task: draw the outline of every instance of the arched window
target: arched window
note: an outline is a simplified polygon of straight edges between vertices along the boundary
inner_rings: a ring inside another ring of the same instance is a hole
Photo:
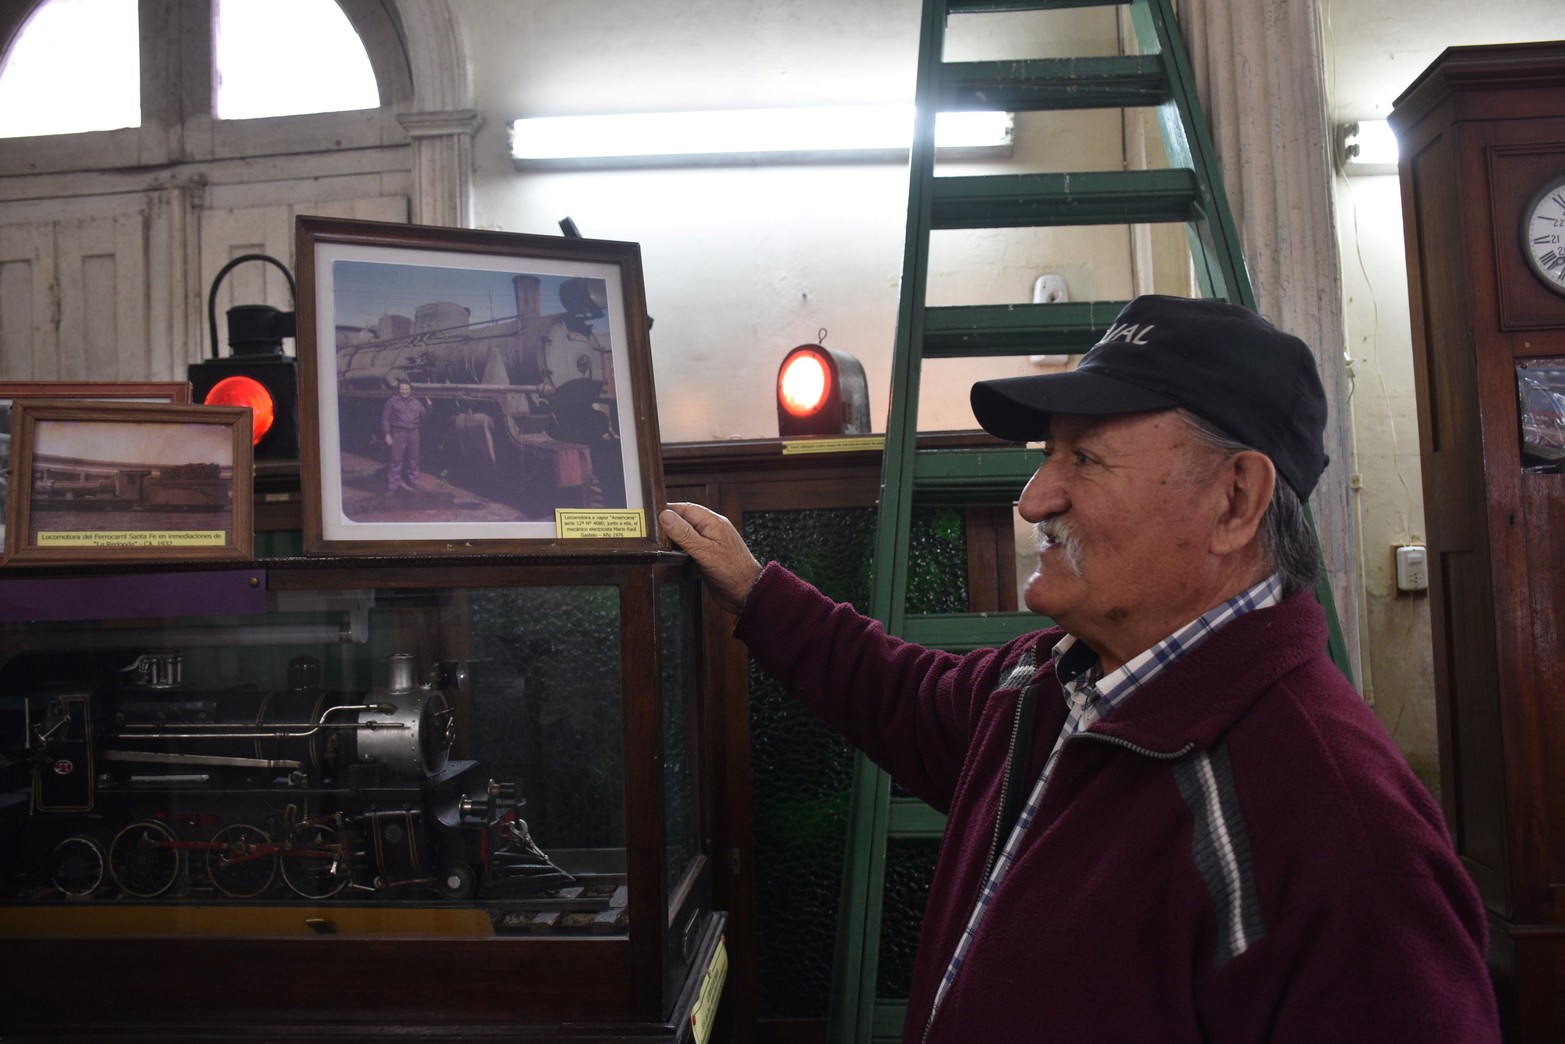
[[[373,108],[380,104],[375,77],[363,45],[346,16],[332,0],[214,0],[214,117],[221,119],[239,119]]]
[[[212,351],[204,306],[216,274],[235,256],[259,252],[290,263],[298,214],[451,225],[471,222],[471,141],[477,126],[460,27],[449,0],[0,0],[0,90],[19,92],[0,99],[0,122],[38,111],[52,122],[5,125],[0,139],[0,380],[175,380]],[[287,310],[297,303],[281,275],[268,265],[248,265],[223,282],[218,314],[234,303],[265,303]],[[107,60],[87,55],[84,40],[101,33],[129,65],[112,74]],[[65,122],[64,90],[85,83],[88,121]],[[262,84],[263,108],[227,96],[247,79],[239,61],[254,56],[249,82]],[[294,83],[308,86],[308,107],[284,98]],[[17,88],[32,53],[41,78]],[[258,28],[237,22],[255,7],[265,14]],[[348,94],[329,87],[346,70]],[[422,90],[415,93],[414,68],[423,70]],[[106,120],[110,103],[126,106]]]
[[[421,213],[414,200],[445,201],[438,179],[415,180],[424,168],[446,170],[442,121],[432,131],[414,95],[412,41],[436,88],[466,82],[443,74],[445,56],[460,59],[447,0],[0,0],[0,192],[0,378],[11,380],[178,379],[189,364],[212,353],[203,308],[216,273],[235,256],[258,252],[291,263],[296,215],[311,214],[400,222]],[[281,275],[266,265],[245,266],[223,283],[219,311],[235,303],[265,303],[287,310],[297,303]],[[101,38],[124,66],[87,50],[86,40]],[[77,84],[87,87],[69,122],[64,101]],[[286,93],[297,83],[308,87],[307,105]],[[260,107],[243,90],[260,84]],[[446,111],[439,89],[429,95]]]
[[[212,0],[211,114],[217,119],[232,120],[374,108],[380,104],[380,92],[364,45],[342,10],[333,0]],[[64,134],[140,126],[142,96],[137,5],[121,0],[47,0],[35,8],[0,59],[0,137]]]
[[[140,126],[140,67],[136,5],[117,0],[50,0],[34,10],[14,42],[0,58],[0,137],[71,133]]]

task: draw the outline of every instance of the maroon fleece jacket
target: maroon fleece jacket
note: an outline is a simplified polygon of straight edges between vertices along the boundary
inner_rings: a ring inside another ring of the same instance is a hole
[[[1327,657],[1323,611],[1307,592],[1238,618],[1167,669],[1091,729],[1066,741],[1036,817],[926,1037],[931,1003],[989,866],[1020,688],[996,688],[1018,662],[1035,653],[1038,709],[1026,786],[1029,790],[1063,723],[1066,707],[1047,652],[1063,632],[1039,631],[998,648],[956,655],[907,644],[773,563],[765,568],[735,628],[759,664],[915,794],[948,816],[916,958],[904,1042],[1179,1041],[1498,1041],[1496,1004],[1485,967],[1486,920],[1475,889],[1453,852],[1437,806],[1356,692]]]

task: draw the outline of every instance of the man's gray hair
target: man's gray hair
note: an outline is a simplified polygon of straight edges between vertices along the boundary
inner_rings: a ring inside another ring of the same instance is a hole
[[[1313,588],[1321,573],[1322,561],[1317,538],[1308,521],[1303,504],[1294,490],[1279,475],[1271,502],[1262,518],[1259,533],[1263,552],[1272,570],[1281,575],[1284,597]],[[1236,440],[1206,420],[1185,409],[1177,409],[1178,413],[1201,443],[1228,455],[1252,448]]]

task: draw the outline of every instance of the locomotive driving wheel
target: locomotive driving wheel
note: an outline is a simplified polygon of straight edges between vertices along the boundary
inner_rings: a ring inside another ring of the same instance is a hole
[[[173,832],[167,825],[155,820],[134,822],[120,831],[110,846],[109,865],[113,879],[127,895],[142,898],[153,898],[166,892],[178,880],[183,856]]]
[[[94,838],[82,834],[65,838],[56,845],[50,857],[50,881],[66,895],[75,898],[91,896],[103,884],[107,863],[107,856],[101,844]]]
[[[334,827],[320,823],[307,823],[296,827],[282,850],[281,871],[285,883],[299,896],[312,899],[330,898],[340,892],[351,880],[352,872],[346,845]]]
[[[240,899],[251,898],[260,894],[270,887],[276,877],[278,862],[276,850],[263,830],[249,824],[235,823],[222,828],[213,835],[212,844],[218,846],[207,850],[207,873],[216,889],[228,897]]]

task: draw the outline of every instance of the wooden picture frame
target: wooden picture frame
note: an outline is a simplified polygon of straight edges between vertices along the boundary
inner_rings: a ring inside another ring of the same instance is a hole
[[[640,249],[631,243],[307,217],[297,219],[301,465],[305,554],[508,554],[643,551],[657,548],[656,514],[664,502]]]
[[[0,563],[4,560],[4,539],[7,504],[11,405],[16,399],[57,399],[124,400],[183,404],[191,401],[191,387],[188,381],[136,381],[102,382],[48,381],[0,381]]]
[[[22,398],[12,403],[12,487],[7,505],[6,564],[243,559],[251,557],[253,479],[249,413],[245,408],[139,402],[32,400]]]

